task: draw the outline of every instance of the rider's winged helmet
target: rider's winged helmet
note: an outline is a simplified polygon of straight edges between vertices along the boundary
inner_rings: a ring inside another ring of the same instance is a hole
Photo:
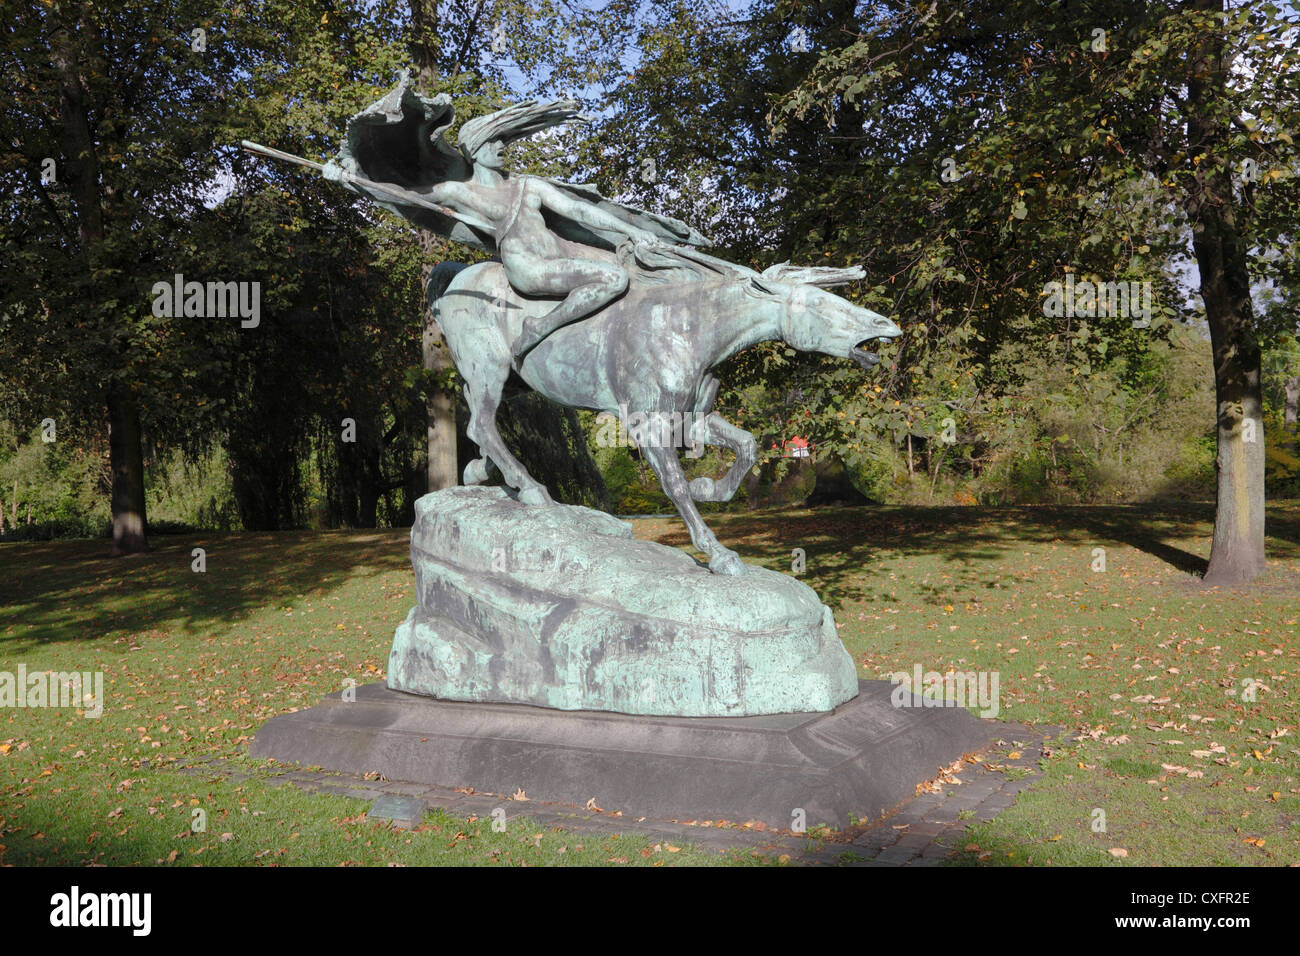
[[[498,142],[506,144],[518,139],[525,138],[543,130],[574,120],[589,121],[590,118],[581,113],[577,102],[570,99],[553,99],[544,101],[531,100],[515,104],[498,111],[466,121],[462,126],[458,135],[458,143],[466,158],[473,162],[475,156],[483,146]]]

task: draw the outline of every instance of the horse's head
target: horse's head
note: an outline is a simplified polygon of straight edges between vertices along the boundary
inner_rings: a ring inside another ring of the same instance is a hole
[[[887,317],[854,304],[818,286],[862,277],[859,269],[799,269],[783,265],[772,267],[760,276],[749,279],[751,294],[785,302],[781,323],[781,335],[785,342],[796,349],[852,359],[865,368],[878,363],[878,357],[860,346],[873,339],[893,339],[901,334],[900,328]]]

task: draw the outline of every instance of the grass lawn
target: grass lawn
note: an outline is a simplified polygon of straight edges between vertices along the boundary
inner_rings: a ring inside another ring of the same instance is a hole
[[[1020,509],[900,508],[834,509],[710,517],[718,536],[750,561],[788,572],[794,547],[808,554],[803,578],[834,608],[844,642],[868,679],[903,671],[987,670],[999,674],[1002,720],[1062,726],[1068,731],[1044,762],[1044,775],[994,822],[969,828],[960,864],[1300,864],[1300,750],[1295,681],[1300,627],[1300,502],[1270,504],[1270,572],[1257,585],[1239,592],[1202,589],[1191,576],[1208,554],[1212,514],[1208,506]],[[431,813],[416,831],[394,831],[365,820],[365,802],[273,786],[274,768],[246,759],[248,741],[266,719],[338,691],[346,678],[380,680],[394,629],[413,602],[406,531],[159,536],[150,555],[109,560],[104,541],[0,545],[0,670],[103,670],[107,703],[99,720],[65,709],[0,709],[0,862],[11,864],[475,864],[744,865],[769,861],[751,852],[668,848],[656,839],[602,836],[516,825],[495,834],[490,820]],[[201,755],[234,759],[254,776],[242,782],[176,771]],[[674,518],[635,521],[636,534],[686,547],[686,532]],[[206,549],[206,573],[190,570],[194,547]],[[206,814],[206,832],[190,831],[196,808]],[[1105,571],[1092,571],[1096,548],[1105,548]]]

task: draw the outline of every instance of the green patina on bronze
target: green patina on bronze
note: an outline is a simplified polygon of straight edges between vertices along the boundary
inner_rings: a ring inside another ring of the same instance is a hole
[[[760,272],[704,254],[707,239],[684,223],[607,200],[590,187],[506,171],[502,152],[511,141],[580,117],[571,100],[520,103],[463,125],[455,148],[443,136],[454,120],[450,98],[417,95],[404,75],[395,90],[349,122],[344,150],[322,172],[424,228],[498,254],[499,260],[471,266],[445,262],[430,273],[427,299],[465,384],[470,436],[482,454],[463,469],[466,486],[481,485],[497,469],[513,493],[451,489],[420,499],[411,556],[420,584],[420,602],[397,633],[390,665],[390,687],[454,700],[493,700],[663,715],[733,715],[828,710],[856,694],[856,669],[835,634],[832,615],[800,581],[746,565],[704,523],[695,502],[730,500],[756,459],[755,438],[712,411],[720,385],[712,370],[737,352],[763,341],[782,341],[794,348],[874,364],[862,343],[901,334],[893,321],[824,290],[863,276],[861,269],[777,265]],[[597,512],[560,506],[508,451],[495,423],[505,384],[512,375],[555,403],[616,415],[650,464],[708,562],[707,569],[680,552],[633,540],[620,523]],[[686,445],[718,445],[737,458],[725,476],[687,481],[677,454]],[[541,571],[534,565],[548,552],[565,572]],[[493,564],[488,555],[501,547],[519,560]]]
[[[419,501],[410,545],[419,601],[397,630],[388,665],[388,687],[452,700],[521,703],[563,709],[680,716],[730,716],[830,710],[857,694],[857,668],[836,634],[832,613],[809,587],[787,575],[752,566],[743,577],[711,574],[681,550],[634,539],[628,524],[601,512],[566,504],[537,509],[519,505],[501,488],[458,487],[427,495]]]

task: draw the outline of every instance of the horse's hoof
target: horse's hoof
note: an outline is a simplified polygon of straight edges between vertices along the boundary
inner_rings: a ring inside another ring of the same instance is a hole
[[[728,575],[738,575],[745,572],[746,566],[735,552],[724,549],[710,560],[709,566],[712,573]]]
[[[689,491],[691,498],[697,501],[711,501],[715,500],[716,493],[714,479],[707,477],[701,477],[692,480],[689,485]]]
[[[477,485],[485,483],[488,479],[487,458],[479,458],[466,465],[463,475],[463,483],[466,485]]]
[[[537,506],[554,504],[553,500],[545,488],[540,486],[522,490],[519,494],[519,500],[524,504]]]

